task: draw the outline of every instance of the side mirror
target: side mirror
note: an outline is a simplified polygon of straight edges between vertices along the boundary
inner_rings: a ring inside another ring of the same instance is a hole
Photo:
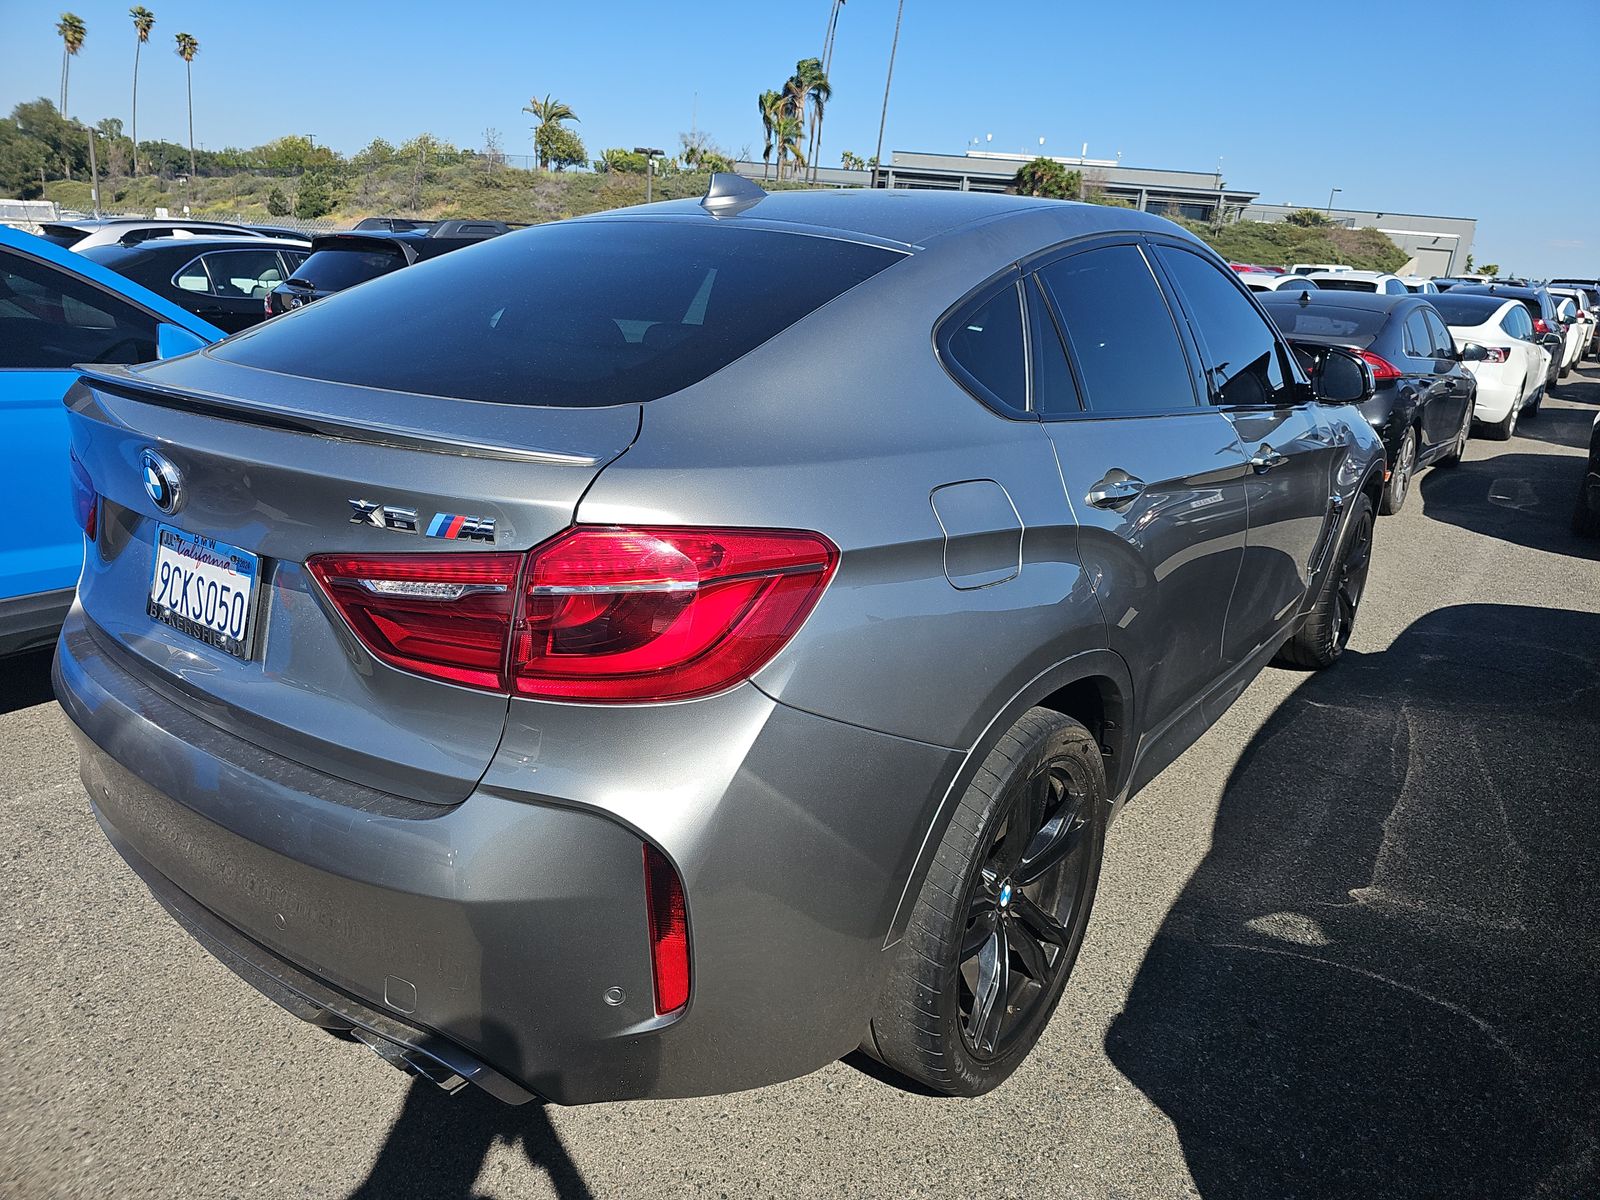
[[[1473,343],[1466,343],[1461,349],[1458,357],[1460,362],[1478,362],[1485,361],[1487,357],[1487,351],[1484,346]]]
[[[1320,403],[1336,405],[1361,404],[1371,399],[1376,390],[1376,383],[1370,367],[1358,354],[1336,347],[1328,347],[1319,349],[1319,357],[1312,372],[1311,381],[1313,397]]]
[[[193,332],[173,324],[164,322],[157,325],[157,358],[163,360],[178,357],[203,348],[210,343]]]

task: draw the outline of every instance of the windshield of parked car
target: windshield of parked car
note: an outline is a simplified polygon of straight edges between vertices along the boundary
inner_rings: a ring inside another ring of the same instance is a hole
[[[1475,326],[1485,323],[1506,302],[1502,298],[1451,292],[1429,297],[1429,301],[1443,316],[1447,324],[1455,326]]]
[[[766,341],[830,300],[904,257],[899,251],[826,237],[695,223],[605,220],[552,224],[495,238],[399,272],[265,324],[217,349],[217,357],[286,374],[445,397],[533,405],[598,406],[651,400],[698,382]]]

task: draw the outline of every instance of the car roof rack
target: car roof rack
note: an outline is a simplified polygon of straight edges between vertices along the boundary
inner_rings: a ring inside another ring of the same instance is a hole
[[[768,193],[756,183],[734,173],[716,172],[711,175],[707,190],[700,203],[712,217],[721,218],[737,216],[767,198]]]

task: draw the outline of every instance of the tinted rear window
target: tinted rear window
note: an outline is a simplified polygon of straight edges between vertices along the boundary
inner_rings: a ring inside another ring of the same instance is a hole
[[[1272,297],[1263,296],[1264,307],[1286,337],[1311,337],[1350,345],[1367,346],[1389,318],[1389,312],[1317,304],[1314,300],[1302,307],[1297,297],[1286,302],[1275,301]]]
[[[903,257],[897,251],[815,236],[667,221],[596,221],[553,224],[499,237],[426,262],[258,327],[217,349],[217,357],[288,374],[445,397],[531,405],[596,406],[651,400],[694,384],[763,343],[825,303]]]
[[[1378,291],[1378,284],[1370,280],[1349,279],[1334,277],[1316,279],[1319,289],[1324,290],[1349,291],[1371,293]]]
[[[1504,300],[1496,297],[1475,296],[1470,294],[1448,293],[1429,297],[1429,302],[1440,312],[1448,325],[1469,326],[1482,324],[1498,309],[1504,304]]]
[[[295,278],[310,284],[319,291],[339,291],[381,276],[403,265],[404,259],[399,251],[350,250],[336,250],[327,249],[313,252],[295,273]]]

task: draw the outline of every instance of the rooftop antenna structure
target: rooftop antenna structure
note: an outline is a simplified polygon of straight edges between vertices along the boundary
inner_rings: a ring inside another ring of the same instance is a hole
[[[716,171],[711,176],[706,193],[701,200],[701,206],[713,217],[719,219],[738,216],[766,198],[769,194],[754,182],[736,174]]]

